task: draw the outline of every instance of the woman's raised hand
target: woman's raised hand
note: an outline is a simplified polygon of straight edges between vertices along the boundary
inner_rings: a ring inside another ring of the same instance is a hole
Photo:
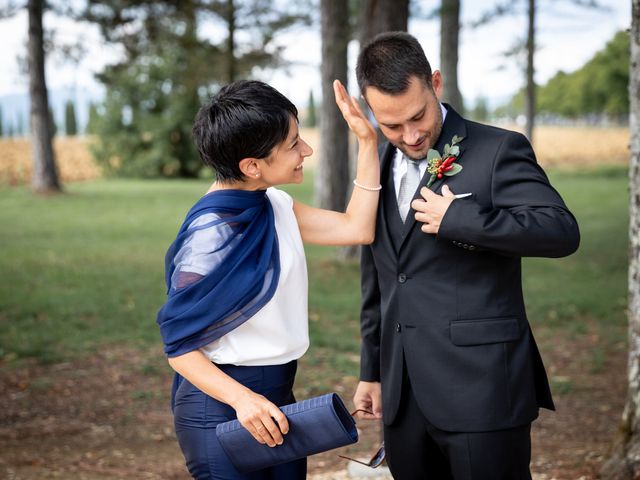
[[[336,103],[340,110],[351,131],[355,134],[359,141],[366,140],[371,140],[376,141],[377,137],[376,131],[363,112],[356,98],[349,96],[345,88],[339,80],[334,80],[333,85]]]

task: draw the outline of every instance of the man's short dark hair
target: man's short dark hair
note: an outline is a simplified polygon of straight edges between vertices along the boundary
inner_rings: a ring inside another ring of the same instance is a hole
[[[239,162],[245,158],[256,158],[260,159],[268,157],[274,148],[286,139],[289,133],[291,116],[297,120],[298,113],[296,107],[283,95],[272,87],[260,81],[243,81],[234,82],[224,87],[201,108],[196,116],[193,128],[193,137],[202,161],[213,168],[219,181],[244,181],[244,176],[239,167]]]
[[[358,57],[356,69],[357,80],[360,90],[364,96],[368,87],[373,87],[387,94],[399,94],[405,92],[409,85],[411,77],[415,76],[424,81],[426,86],[431,86],[432,70],[424,52],[416,38],[405,32],[397,31],[393,32],[386,32],[378,35],[362,49]]]

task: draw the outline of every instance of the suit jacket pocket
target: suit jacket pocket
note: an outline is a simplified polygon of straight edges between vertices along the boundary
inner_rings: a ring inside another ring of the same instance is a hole
[[[468,346],[508,342],[517,340],[521,337],[517,318],[513,317],[501,317],[499,318],[477,319],[451,322],[450,327],[450,335],[452,343],[458,346]]]

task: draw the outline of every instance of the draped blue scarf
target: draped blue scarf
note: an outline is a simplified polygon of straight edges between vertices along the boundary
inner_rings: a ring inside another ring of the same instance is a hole
[[[174,357],[198,349],[223,336],[249,319],[272,298],[278,283],[280,269],[278,244],[275,227],[273,209],[265,191],[219,190],[205,195],[189,211],[178,233],[177,237],[168,250],[165,259],[165,276],[168,292],[168,299],[159,312],[157,317],[167,356]],[[187,286],[171,285],[176,266],[176,256],[187,239],[197,230],[230,226],[232,234],[220,245],[212,245],[212,253],[224,253],[224,258],[208,273]],[[197,226],[190,226],[201,215],[214,213],[216,219]]]

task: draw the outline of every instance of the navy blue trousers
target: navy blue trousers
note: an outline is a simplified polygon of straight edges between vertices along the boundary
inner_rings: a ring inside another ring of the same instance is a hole
[[[220,423],[236,418],[236,412],[228,405],[218,401],[200,391],[185,379],[176,393],[174,412],[174,421],[177,438],[185,458],[187,467],[192,476],[199,480],[301,480],[306,478],[306,458],[296,461],[243,475],[236,470],[222,448],[216,436],[216,426]],[[297,362],[293,361],[285,365],[267,366],[248,366],[217,365],[222,371],[253,391],[262,395],[278,406],[286,405],[295,401],[292,390],[297,366]]]

